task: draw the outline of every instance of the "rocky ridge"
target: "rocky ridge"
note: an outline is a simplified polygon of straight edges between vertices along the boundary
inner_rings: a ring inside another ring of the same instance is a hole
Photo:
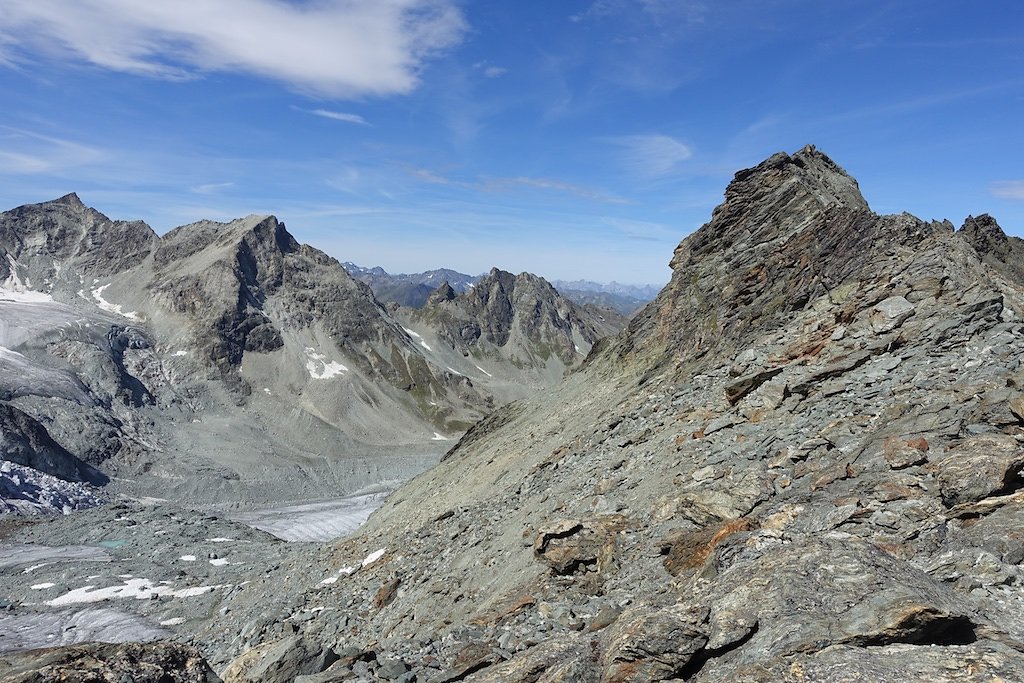
[[[871,213],[852,177],[810,146],[738,173],[711,221],[682,242],[674,257],[672,282],[620,335],[591,353],[585,367],[545,395],[501,409],[472,429],[438,466],[399,489],[358,535],[334,546],[330,561],[339,579],[301,594],[292,615],[309,614],[290,634],[269,622],[243,642],[264,648],[291,636],[332,648],[341,658],[312,680],[548,681],[1015,680],[1024,675],[1021,471],[1024,460],[1024,397],[1021,392],[1023,286],[1005,258],[977,253],[969,227]],[[359,565],[378,548],[374,563]]]
[[[350,262],[342,264],[352,277],[370,286],[375,295],[380,301],[418,309],[424,307],[430,300],[433,292],[445,282],[456,294],[465,294],[488,275],[473,276],[444,268],[412,274],[390,274],[381,267],[365,268]],[[596,308],[599,314],[609,316],[611,311],[627,318],[638,310],[658,293],[659,288],[653,285],[625,285],[614,282],[604,283],[583,280],[569,281],[558,280],[551,283],[561,295],[578,305]],[[621,323],[616,322],[618,331],[626,323],[624,318]]]
[[[480,371],[519,381],[522,376],[532,377],[532,386],[545,387],[557,382],[567,370],[579,365],[597,340],[619,330],[625,322],[613,313],[578,306],[561,295],[543,278],[527,273],[517,275],[494,268],[471,289],[459,295],[446,281],[432,292],[425,305],[419,310],[400,309],[396,312],[410,328],[422,330],[442,346],[467,359]],[[526,397],[530,393],[514,387],[506,399]]]

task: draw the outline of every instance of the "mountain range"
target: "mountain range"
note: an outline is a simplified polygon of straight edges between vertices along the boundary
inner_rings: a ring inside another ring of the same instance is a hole
[[[671,258],[672,280],[616,335],[599,340],[565,378],[531,396],[495,408],[462,436],[439,463],[394,491],[355,535],[324,545],[298,546],[263,539],[218,519],[139,504],[98,508],[7,532],[37,557],[1,574],[17,596],[56,591],[44,607],[30,597],[12,599],[12,614],[1,619],[55,619],[55,607],[95,594],[79,587],[96,565],[23,569],[39,560],[41,543],[87,542],[75,551],[87,557],[101,538],[117,540],[103,594],[122,598],[117,617],[140,633],[159,624],[172,633],[146,637],[152,644],[105,646],[85,644],[0,659],[0,673],[20,682],[92,666],[112,676],[143,660],[150,670],[189,681],[466,681],[468,683],[697,681],[1024,681],[1024,241],[1006,235],[990,215],[970,217],[957,229],[949,222],[873,213],[853,177],[813,146],[777,155],[736,174],[708,222],[681,241]],[[467,299],[450,286],[437,288],[420,311],[404,311],[401,325],[430,325],[434,336],[421,341],[446,346],[447,357],[538,368],[541,360],[569,363],[588,332],[559,301],[554,313],[520,307],[510,314],[504,304],[538,299],[551,286],[539,280],[492,271]],[[208,364],[226,393],[254,383],[242,370]],[[537,331],[550,341],[530,355],[504,350],[505,343]],[[141,311],[145,302],[126,288],[110,290],[122,310]],[[59,279],[56,269],[15,270],[22,283]],[[286,346],[290,331],[272,306],[269,321]],[[131,400],[131,386],[114,382],[122,401]],[[194,560],[209,552],[214,569]],[[248,331],[277,344],[273,333]]]
[[[352,277],[367,284],[379,300],[414,308],[422,308],[434,290],[444,282],[456,292],[466,294],[484,275],[474,276],[443,268],[411,274],[390,274],[381,267],[364,268],[349,261],[342,264]],[[610,310],[627,317],[634,313],[657,294],[659,287],[652,285],[627,285],[614,282],[602,283],[586,280],[567,281],[555,280],[550,283],[566,298],[576,303]]]
[[[331,495],[410,475],[436,459],[440,448],[497,405],[546,387],[581,362],[597,338],[614,326],[562,298],[540,279],[524,274],[514,280],[531,285],[536,298],[511,300],[499,284],[514,276],[497,270],[477,283],[491,298],[488,310],[477,307],[462,323],[504,332],[471,355],[450,333],[423,316],[409,321],[380,304],[367,286],[351,278],[334,258],[296,241],[275,216],[251,216],[226,223],[202,221],[177,228],[160,237],[143,223],[111,220],[71,194],[51,202],[20,207],[0,215],[0,366],[4,459],[27,465],[50,463],[43,472],[76,481],[106,479],[114,490],[204,504],[286,500]],[[551,353],[573,343],[572,353]],[[536,316],[550,324],[527,324]]]

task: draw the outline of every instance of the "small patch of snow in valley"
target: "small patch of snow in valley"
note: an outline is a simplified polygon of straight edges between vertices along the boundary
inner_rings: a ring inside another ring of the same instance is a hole
[[[195,555],[182,555],[179,559],[180,561],[191,562],[195,562],[196,560],[197,559]]]
[[[209,564],[216,566],[225,566],[230,564],[228,560],[224,558],[214,558],[209,560]]]
[[[481,367],[479,365],[475,365],[476,368],[485,375],[489,377],[493,377],[493,375],[485,370]]]
[[[30,586],[30,590],[39,590],[51,588],[55,586],[56,584],[52,582],[42,582],[44,583],[35,584]]]
[[[63,606],[77,604],[101,602],[110,599],[120,598],[153,599],[153,596],[188,597],[198,596],[225,586],[221,585],[199,586],[180,589],[175,589],[168,585],[162,584],[154,584],[151,580],[143,578],[125,579],[121,585],[117,585],[98,588],[92,585],[88,585],[74,589],[63,595],[45,602],[50,606]]]
[[[0,299],[21,303],[36,303],[53,302],[52,297],[46,293],[31,290],[31,285],[27,278],[23,283],[18,275],[18,268],[22,266],[17,262],[11,254],[7,254],[6,257],[9,265],[10,274],[7,279],[0,283]]]
[[[445,441],[449,440],[448,438],[438,432],[434,432],[434,435],[431,440],[434,441]]]
[[[403,328],[403,330],[416,340],[417,340],[420,345],[428,351],[432,351],[431,347],[425,342],[420,334],[408,328]]]
[[[161,626],[174,626],[179,625],[185,623],[186,619],[182,617],[169,618],[171,619],[162,620],[160,623]]]
[[[450,367],[451,366],[446,366],[446,369],[450,372],[458,376],[460,376],[465,377],[465,375]]]
[[[179,357],[186,356],[188,355],[188,351],[184,350],[177,350],[176,352],[172,354],[175,357]]]
[[[312,347],[306,347],[305,350],[307,357],[306,369],[313,379],[328,379],[348,371],[347,367],[340,363],[335,361],[328,361],[326,354],[318,353],[316,349]]]
[[[368,566],[379,560],[386,553],[386,548],[381,548],[371,553],[362,561],[361,566],[364,567]]]
[[[92,295],[96,302],[97,306],[103,310],[116,314],[134,321],[141,321],[141,317],[135,312],[124,312],[121,305],[112,303],[107,301],[103,298],[102,293],[111,285],[108,283],[92,290]]]

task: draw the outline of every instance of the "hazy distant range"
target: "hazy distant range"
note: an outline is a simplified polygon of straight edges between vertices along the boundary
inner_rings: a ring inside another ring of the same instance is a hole
[[[355,278],[368,284],[379,300],[417,308],[424,306],[430,293],[445,281],[458,292],[462,293],[473,287],[483,275],[470,275],[444,268],[409,274],[391,274],[378,266],[366,268],[346,261],[343,266]],[[656,296],[662,285],[652,284],[623,284],[615,282],[604,283],[586,280],[554,280],[550,283],[563,295],[574,302],[584,305],[588,304],[612,309],[624,315],[629,316]]]

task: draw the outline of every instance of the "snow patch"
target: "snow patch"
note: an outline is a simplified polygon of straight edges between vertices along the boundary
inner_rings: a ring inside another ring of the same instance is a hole
[[[36,584],[30,586],[30,590],[40,590],[54,587],[56,584],[52,582],[46,582],[42,583]]]
[[[0,285],[0,299],[22,303],[32,303],[53,302],[52,297],[48,294],[31,290],[31,286],[27,277],[23,284],[18,274],[18,270],[21,266],[9,252],[6,256],[10,269],[10,275]]]
[[[465,375],[450,367],[451,366],[446,366],[446,369],[450,372],[458,376],[462,376],[465,377]]]
[[[429,351],[432,351],[431,347],[424,341],[421,335],[414,331],[408,328],[401,328],[417,341],[424,348]]]
[[[179,625],[185,623],[186,619],[182,617],[169,618],[171,619],[162,620],[160,623],[161,626],[174,626]]]
[[[306,368],[310,375],[314,379],[328,379],[348,371],[347,367],[340,363],[335,361],[328,361],[326,355],[318,352],[314,347],[305,347],[307,358]]]
[[[362,567],[365,567],[379,560],[386,553],[386,548],[382,548],[373,552],[364,559],[361,564]]]
[[[233,541],[233,539],[224,537],[217,537],[213,538],[209,538],[205,541],[216,543],[220,543],[229,542]]]
[[[228,560],[224,558],[215,558],[209,560],[209,564],[216,566],[225,566],[230,564]]]
[[[108,302],[103,298],[102,293],[111,285],[108,283],[92,290],[92,297],[96,300],[97,306],[103,310],[116,314],[134,321],[141,321],[141,317],[135,312],[124,312],[121,305]]]
[[[194,562],[197,559],[195,555],[184,555],[179,558],[180,561],[190,562]]]
[[[332,576],[334,577],[329,577],[321,581],[320,582],[321,585],[327,585],[335,583],[337,581],[339,577],[337,576]]]
[[[448,438],[441,434],[435,431],[433,436],[431,440],[434,441],[445,441],[449,440]]]
[[[493,375],[485,370],[481,367],[479,365],[475,365],[476,368],[485,375],[489,377],[493,377]]]
[[[154,595],[160,596],[183,597],[194,597],[224,587],[223,585],[199,586],[175,590],[169,585],[154,584],[151,580],[143,578],[134,578],[126,580],[120,585],[97,588],[91,584],[70,591],[62,596],[46,601],[48,606],[62,606],[75,604],[94,603],[116,598],[152,599]]]
[[[171,354],[175,357],[181,357],[186,356],[188,355],[188,351],[184,350],[178,350],[173,354]]]

